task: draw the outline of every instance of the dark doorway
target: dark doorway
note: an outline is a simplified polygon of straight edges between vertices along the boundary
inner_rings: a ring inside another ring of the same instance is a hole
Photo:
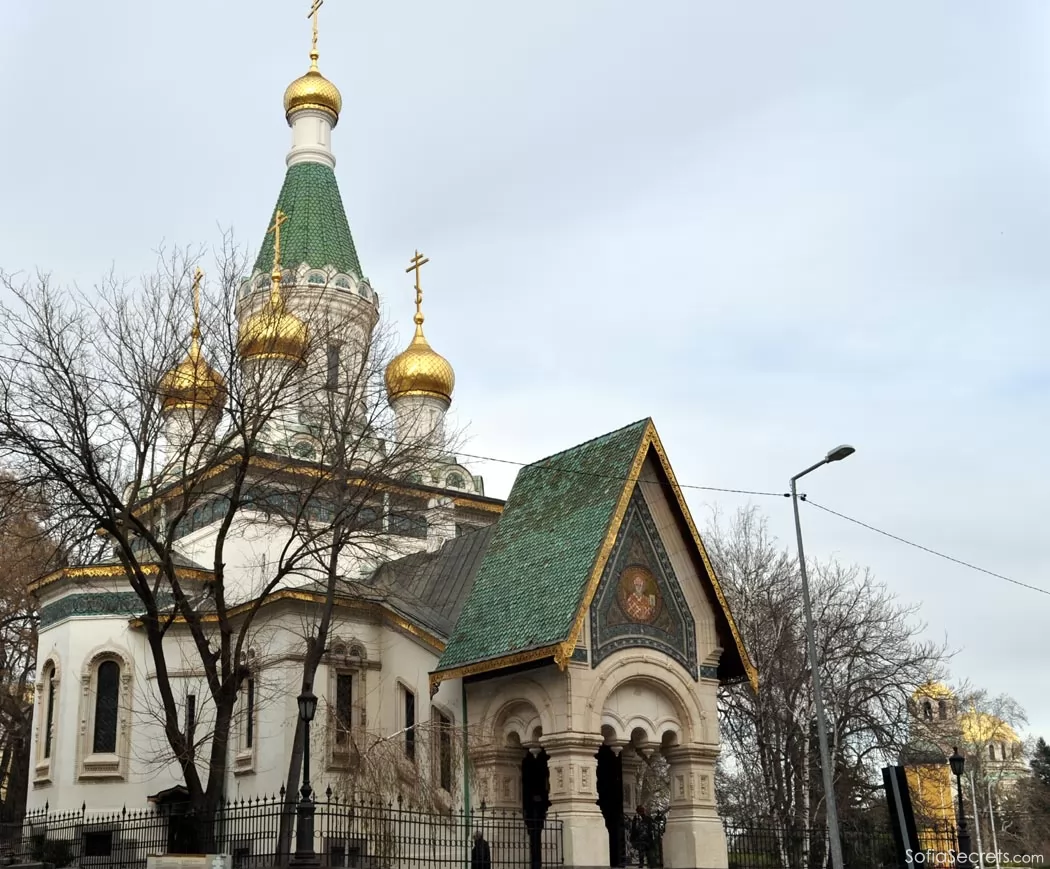
[[[596,755],[597,761],[596,785],[598,796],[597,803],[601,810],[609,836],[609,867],[626,867],[626,848],[623,803],[623,785],[622,758],[606,745],[602,745]]]
[[[530,869],[540,869],[543,864],[542,843],[542,833],[548,809],[551,804],[549,798],[549,778],[548,755],[542,749],[536,756],[527,751],[522,761],[522,784],[523,814],[529,839]]]

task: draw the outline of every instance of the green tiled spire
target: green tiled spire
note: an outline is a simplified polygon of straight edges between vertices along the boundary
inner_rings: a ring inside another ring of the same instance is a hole
[[[443,671],[548,646],[566,640],[582,602],[583,594],[644,437],[649,420],[643,420],[523,468],[518,475],[468,597],[436,670]]]
[[[334,171],[328,166],[314,162],[301,162],[288,167],[283,186],[268,226],[272,225],[277,209],[283,211],[288,217],[281,230],[281,265],[288,268],[304,264],[313,268],[334,267],[337,271],[363,278],[357,254],[341,199]],[[273,233],[266,233],[254,270],[267,272],[272,268],[274,239]]]

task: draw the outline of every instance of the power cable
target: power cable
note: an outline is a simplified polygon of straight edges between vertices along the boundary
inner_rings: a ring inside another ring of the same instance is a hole
[[[859,520],[820,504],[810,499],[805,495],[801,495],[800,500],[823,511],[864,528],[875,533],[967,568],[1020,587],[1050,596],[1050,590],[1013,579],[1004,575],[917,543]]]

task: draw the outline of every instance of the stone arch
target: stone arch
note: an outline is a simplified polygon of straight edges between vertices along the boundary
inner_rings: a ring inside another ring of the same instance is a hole
[[[693,680],[677,663],[651,652],[633,650],[611,656],[596,668],[597,678],[587,702],[584,714],[584,730],[594,733],[614,734],[617,741],[631,742],[632,731],[641,728],[646,734],[646,739],[656,745],[666,744],[666,733],[672,733],[675,744],[712,741],[708,716],[699,701]],[[618,692],[636,688],[647,696],[633,711],[629,703],[610,701]],[[661,708],[645,710],[645,701],[658,700]]]
[[[526,745],[537,739],[537,727],[540,734],[549,734],[555,730],[552,714],[552,703],[546,691],[534,681],[525,679],[516,679],[504,686],[494,699],[483,719],[488,724],[484,729],[484,736],[494,747],[506,747],[511,733],[516,733],[521,744]]]

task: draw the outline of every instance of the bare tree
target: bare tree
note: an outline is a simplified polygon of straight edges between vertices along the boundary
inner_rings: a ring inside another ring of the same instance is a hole
[[[77,551],[88,551],[101,531],[109,554],[141,604],[138,626],[144,633],[155,672],[153,706],[194,808],[213,812],[224,792],[235,706],[252,668],[248,656],[263,606],[285,585],[310,586],[319,615],[307,648],[302,687],[309,688],[325,643],[339,577],[359,571],[360,561],[379,556],[401,532],[390,519],[419,523],[432,495],[415,484],[415,473],[444,448],[428,436],[404,443],[383,400],[381,377],[390,342],[371,324],[331,315],[333,287],[311,286],[291,315],[289,301],[279,273],[261,296],[241,280],[246,265],[228,237],[218,255],[203,305],[190,304],[200,286],[193,278],[199,255],[179,251],[161,256],[159,271],[134,285],[109,277],[91,293],[56,288],[48,276],[22,279],[0,273],[0,281],[14,301],[0,309],[0,459],[23,484],[47,492],[54,525],[72,531]],[[207,738],[189,732],[171,661],[189,660],[207,689]],[[236,540],[248,529],[266,529],[279,553],[253,574],[228,568]],[[256,307],[245,328],[237,304]],[[332,347],[344,349],[333,367]]]
[[[15,815],[24,809],[29,778],[29,761],[36,660],[37,615],[30,600],[28,588],[33,579],[60,564],[64,557],[63,547],[43,531],[48,509],[37,493],[27,489],[11,476],[1,475],[0,480],[0,562],[5,566],[0,580],[0,797],[0,817]]]
[[[727,526],[713,519],[706,541],[743,639],[761,676],[757,693],[745,686],[727,688],[721,695],[721,714],[728,755],[720,769],[720,797],[728,815],[767,822],[785,830],[803,830],[822,822],[824,808],[815,736],[815,721],[796,559],[776,542],[756,508],[741,509]],[[915,688],[943,666],[946,656],[944,647],[920,640],[915,608],[904,606],[867,571],[831,561],[810,566],[818,656],[825,693],[838,804],[847,823],[875,801],[879,786],[878,770],[884,763],[894,761],[909,735],[908,699]]]

